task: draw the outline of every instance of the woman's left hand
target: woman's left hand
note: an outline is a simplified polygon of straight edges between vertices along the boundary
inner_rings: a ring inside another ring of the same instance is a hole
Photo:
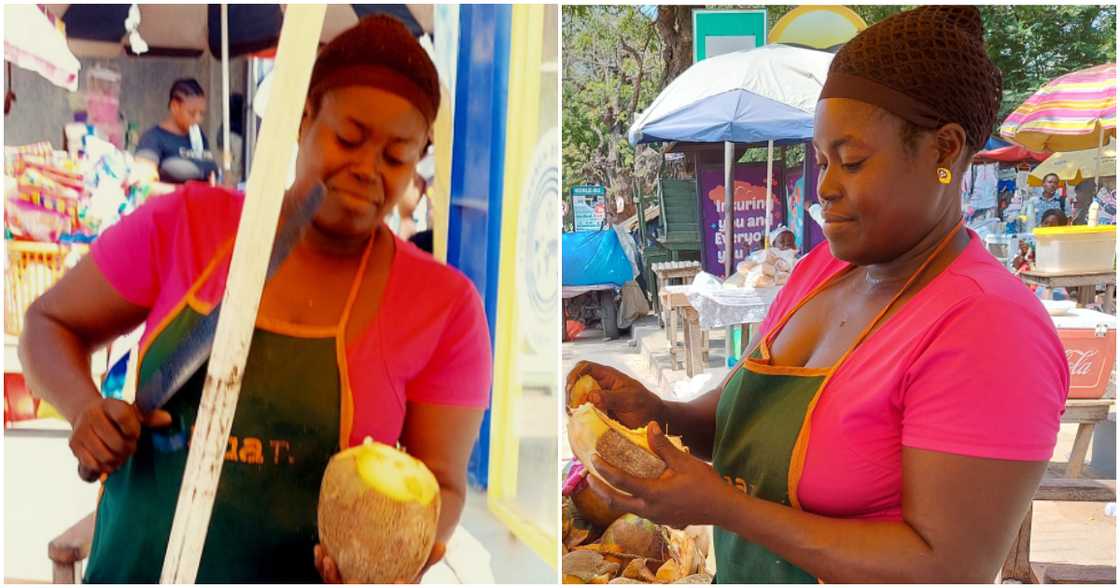
[[[665,472],[658,479],[642,479],[630,476],[607,463],[597,455],[592,457],[596,471],[611,485],[632,495],[623,495],[605,484],[594,476],[587,476],[591,489],[603,499],[612,510],[632,513],[657,523],[676,528],[683,528],[689,525],[710,525],[719,523],[719,513],[726,508],[728,499],[736,490],[721,478],[711,465],[684,452],[672,445],[655,422],[650,422],[647,428],[649,446],[667,465]]]
[[[363,583],[356,580],[343,580],[336,564],[320,543],[314,546],[314,557],[315,565],[325,583],[330,584],[353,583]],[[441,560],[446,552],[446,546],[438,540],[434,545],[427,561],[415,578],[409,579],[399,579],[393,583],[402,584],[418,584],[425,573],[436,563]]]

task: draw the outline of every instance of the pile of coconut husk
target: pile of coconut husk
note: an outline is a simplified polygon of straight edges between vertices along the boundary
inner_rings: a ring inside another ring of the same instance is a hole
[[[585,483],[566,484],[563,508],[563,583],[568,584],[626,584],[631,583],[654,584],[709,584],[713,580],[706,567],[709,544],[708,535],[698,528],[679,530],[657,524],[633,514],[612,512]]]

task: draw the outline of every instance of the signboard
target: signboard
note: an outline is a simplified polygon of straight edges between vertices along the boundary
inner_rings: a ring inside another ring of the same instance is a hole
[[[734,259],[736,263],[744,259],[753,251],[761,248],[765,230],[766,192],[766,164],[736,165],[734,169],[734,206],[733,221]],[[724,261],[726,253],[724,233],[724,170],[722,166],[707,165],[701,167],[699,172],[700,202],[702,226],[702,255],[704,271],[717,276],[724,276]],[[781,197],[783,181],[779,166],[775,167],[772,200],[771,231],[783,222],[785,215]]]
[[[604,186],[596,185],[579,185],[571,187],[571,192],[573,196],[603,196],[606,194],[606,190]]]
[[[571,187],[573,213],[574,217],[574,230],[579,231],[593,231],[602,229],[605,219],[605,213],[606,201],[605,197],[606,191],[605,187],[596,185],[580,185]]]
[[[760,10],[694,10],[692,14],[693,24],[693,44],[694,62],[715,56],[736,51],[753,49],[766,43],[767,17],[765,9]]]

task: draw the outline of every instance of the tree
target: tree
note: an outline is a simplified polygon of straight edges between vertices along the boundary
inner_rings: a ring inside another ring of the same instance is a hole
[[[650,190],[660,161],[660,151],[646,146],[632,147],[627,140],[627,132],[637,113],[657,96],[662,72],[658,40],[652,20],[633,6],[565,6],[563,32],[564,67],[563,86],[563,131],[564,186],[566,194],[572,185],[589,182],[607,186],[610,220],[625,219],[634,213],[634,189]],[[613,205],[620,196],[624,205],[620,212]]]

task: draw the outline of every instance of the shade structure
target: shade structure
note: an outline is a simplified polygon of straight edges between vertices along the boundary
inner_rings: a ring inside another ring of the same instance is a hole
[[[206,4],[139,4],[140,22],[137,31],[149,48],[145,54],[168,56],[196,56],[206,52],[219,59],[222,54],[220,3]],[[97,57],[110,58],[124,54],[131,46],[125,22],[129,15],[130,4],[48,4],[46,9],[62,19],[66,26],[66,35],[73,53],[81,57]],[[228,4],[229,56],[236,57],[276,47],[283,19],[284,4]],[[328,42],[363,16],[370,14],[390,14],[400,19],[416,37],[432,31],[433,8],[429,5],[382,4],[332,4],[328,8],[320,42]]]
[[[629,129],[629,139],[632,144],[663,141],[720,142],[752,143],[812,137],[813,113],[834,54],[811,49],[778,44],[725,54],[698,62],[674,79],[636,119]]]
[[[782,44],[774,44],[713,57],[696,63],[674,79],[636,119],[629,129],[628,138],[632,144],[662,141],[721,142],[725,144],[725,186],[732,185],[733,143],[768,143],[767,187],[764,247],[769,247],[773,150],[775,141],[805,139],[812,137],[815,109],[834,54],[823,51]],[[728,253],[725,257],[725,273],[730,277],[733,264],[733,190],[725,190],[724,240]]]
[[[1085,178],[1095,178],[1098,165],[1098,149],[1087,149],[1078,151],[1054,154],[1030,172],[1029,179],[1031,183],[1041,184],[1042,178],[1051,173],[1056,173],[1061,180],[1074,184],[1080,184]],[[1116,175],[1116,140],[1114,139],[1101,150],[1100,175],[1107,177]]]
[[[990,161],[1008,163],[1031,162],[1041,162],[1046,160],[1052,154],[1043,152],[1035,152],[1017,145],[1012,145],[989,150],[981,151],[975,155],[975,159],[979,161]]]
[[[37,72],[53,84],[71,91],[77,90],[80,63],[67,46],[66,38],[60,29],[53,24],[50,17],[36,6],[29,5],[4,5],[4,59],[24,69]]]
[[[1067,152],[1094,148],[1116,135],[1116,73],[1114,62],[1067,74],[1048,82],[1011,114],[999,129],[1004,138],[1033,151]]]

